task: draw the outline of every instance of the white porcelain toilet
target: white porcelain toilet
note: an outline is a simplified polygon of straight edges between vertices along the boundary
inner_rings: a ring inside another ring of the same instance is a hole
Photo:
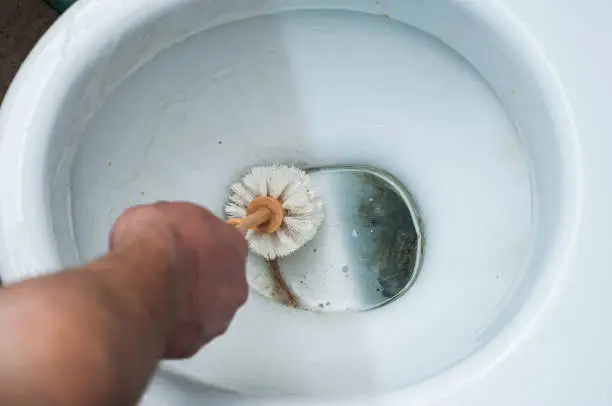
[[[612,171],[612,117],[607,110],[612,60],[605,46],[612,30],[605,17],[612,12],[612,3],[602,1],[452,0],[135,0],[127,2],[80,0],[46,34],[23,66],[3,104],[0,119],[0,276],[8,284],[90,259],[105,251],[108,230],[123,208],[160,199],[197,201],[220,215],[229,184],[251,166],[272,162],[304,165],[367,164],[389,172],[406,187],[418,206],[424,254],[416,282],[395,300],[366,312],[336,307],[342,298],[320,311],[288,308],[271,299],[257,281],[266,269],[258,258],[249,258],[250,298],[226,333],[190,360],[163,363],[141,403],[145,405],[606,405],[612,401],[612,327],[605,309],[612,305],[612,259],[608,248],[612,217],[606,173]],[[308,276],[310,264],[297,256],[284,272],[299,268]],[[330,284],[349,268],[340,266],[323,270]],[[332,251],[342,251],[346,241],[338,241]]]

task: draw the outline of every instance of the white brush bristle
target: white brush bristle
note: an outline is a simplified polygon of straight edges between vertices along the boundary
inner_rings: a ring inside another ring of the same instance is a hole
[[[257,197],[268,196],[279,200],[286,211],[286,215],[280,228],[274,234],[265,234],[250,230],[246,237],[253,252],[269,260],[291,254],[312,239],[316,233],[324,218],[324,213],[322,201],[315,192],[310,178],[305,171],[298,168],[284,165],[275,165],[264,167],[255,167],[238,183],[231,186],[229,199],[224,209],[226,214],[229,218],[242,217],[246,216],[246,210],[249,203]]]

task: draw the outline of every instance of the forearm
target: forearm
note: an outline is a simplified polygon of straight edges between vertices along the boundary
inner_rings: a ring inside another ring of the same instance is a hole
[[[113,253],[85,267],[12,286],[0,291],[0,354],[11,354],[0,362],[0,404],[23,405],[55,404],[60,405],[122,405],[135,404],[162,356],[174,321],[176,286],[169,255],[151,243],[141,242],[121,251]]]

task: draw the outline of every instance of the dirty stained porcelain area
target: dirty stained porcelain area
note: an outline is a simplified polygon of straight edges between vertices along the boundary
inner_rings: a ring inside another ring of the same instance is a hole
[[[307,169],[316,191],[326,199],[326,218],[312,241],[293,255],[268,262],[268,269],[257,266],[249,267],[249,283],[261,293],[286,305],[315,312],[339,313],[367,311],[378,308],[399,298],[409,290],[417,280],[423,260],[423,243],[422,224],[417,205],[410,193],[395,177],[381,170],[364,165],[329,165]]]
[[[21,87],[44,87],[34,106],[26,136],[19,140],[6,130],[20,126],[3,116],[1,159],[17,168],[16,178],[1,184],[18,198],[2,202],[2,243],[0,247],[3,278],[13,281],[53,268],[85,261],[105,251],[108,229],[122,210],[134,204],[177,199],[199,202],[220,215],[229,185],[253,165],[284,163],[312,166],[336,164],[366,164],[388,171],[407,188],[419,207],[425,244],[421,273],[411,289],[397,300],[369,312],[337,314],[288,308],[266,297],[267,266],[258,258],[248,258],[248,274],[253,288],[249,300],[227,333],[190,360],[163,365],[175,375],[164,384],[193,391],[194,400],[221,399],[238,404],[251,396],[266,399],[303,398],[318,402],[324,399],[396,393],[399,405],[427,384],[446,390],[487,368],[517,339],[562,278],[564,263],[577,222],[579,159],[570,115],[554,75],[528,35],[507,11],[488,2],[436,1],[336,1],[242,2],[154,1],[136,18],[132,14],[141,0],[91,20],[88,32],[82,31],[83,16],[94,16],[102,4],[85,0],[69,11],[40,47],[53,55],[53,75]],[[284,260],[283,272],[309,274],[309,263],[302,252]],[[345,264],[311,271],[324,273],[323,282],[345,277]],[[323,299],[319,302],[334,309],[333,297]],[[125,14],[130,25],[113,25]],[[14,89],[11,100],[19,103],[21,94]],[[114,26],[112,35],[99,35]],[[317,238],[303,250],[317,246]],[[325,291],[325,286],[303,288]]]

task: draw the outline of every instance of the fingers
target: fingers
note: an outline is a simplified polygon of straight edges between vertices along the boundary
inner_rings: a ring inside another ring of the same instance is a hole
[[[248,246],[247,242],[245,238],[245,234],[240,231],[233,226],[225,225],[227,232],[227,240],[235,249],[238,256],[244,261],[245,261],[248,254]]]
[[[191,357],[197,353],[201,346],[199,344],[202,339],[202,334],[200,326],[195,323],[188,323],[179,326],[182,334],[175,335],[166,347],[165,354],[165,358],[170,359],[179,359]]]

